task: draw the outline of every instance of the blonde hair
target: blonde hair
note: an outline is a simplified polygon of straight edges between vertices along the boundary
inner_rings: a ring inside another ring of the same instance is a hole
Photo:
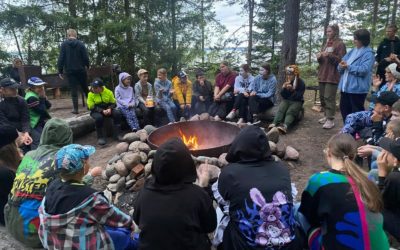
[[[344,163],[342,170],[345,174],[353,179],[361,195],[363,201],[369,210],[373,212],[379,212],[383,209],[383,204],[381,196],[378,187],[367,178],[367,174],[353,161],[355,159],[357,151],[357,146],[355,141],[353,137],[347,134],[337,134],[332,137],[328,142],[328,147],[329,151],[335,158],[342,159]]]
[[[6,145],[0,148],[0,162],[15,172],[17,169],[20,163],[22,158],[18,148],[15,142]]]
[[[77,31],[75,29],[71,29],[71,28],[67,30],[67,35],[68,37],[72,37],[77,38]]]
[[[165,68],[161,68],[157,70],[157,73],[160,74],[167,74],[167,70]]]

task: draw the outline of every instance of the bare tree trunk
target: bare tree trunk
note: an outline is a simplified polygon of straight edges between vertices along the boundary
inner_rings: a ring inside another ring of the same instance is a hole
[[[374,0],[373,5],[374,3],[373,10],[372,24],[371,35],[372,36],[371,43],[371,47],[374,48],[376,33],[376,28],[378,13],[379,4],[379,0]]]
[[[205,26],[204,9],[204,0],[201,0],[201,49],[202,67],[203,67],[205,63],[205,45]]]
[[[177,44],[176,37],[177,39],[176,20],[176,0],[171,0],[171,15],[172,41],[173,60],[172,65],[172,72],[173,74],[177,74],[178,73],[177,66],[177,58],[176,54]]]
[[[95,27],[93,27],[96,44],[96,59],[95,61],[96,65],[100,65],[101,63],[101,55],[99,38],[98,23],[96,20],[94,23],[93,21],[94,26]],[[94,19],[97,20],[97,7],[95,3],[95,0],[92,0],[92,4]]]
[[[76,24],[77,26],[76,21],[77,14],[76,3],[77,5],[76,0],[69,0],[68,5],[68,9],[69,13],[72,18],[69,23],[70,27],[70,28],[74,28],[77,29]]]
[[[387,26],[389,24],[390,16],[391,1],[388,1],[387,4],[386,18],[386,22],[385,26]]]
[[[152,62],[151,58],[152,46],[151,37],[152,39],[151,29],[150,16],[151,16],[149,12],[150,12],[149,1],[146,1],[145,6],[145,25],[146,43],[146,60],[145,58],[146,63],[145,64],[147,69],[151,69],[152,67]]]
[[[271,41],[272,39],[271,48],[272,51],[271,56],[271,62],[274,63],[275,63],[275,52],[276,28],[277,23],[276,18],[277,20],[276,11],[276,1],[274,0],[272,4],[273,4],[273,23],[272,32]],[[266,45],[267,47],[267,44]]]
[[[247,59],[247,63],[251,68],[252,55],[253,37],[253,31],[254,13],[255,1],[253,0],[248,0],[249,12],[249,31],[248,44]]]
[[[135,54],[133,46],[133,37],[132,30],[133,29],[130,28],[126,29],[126,48],[127,52],[124,57],[125,59],[124,65],[126,65],[127,71],[130,72],[134,72],[135,70]],[[126,19],[130,19],[130,14],[131,16],[130,9],[130,1],[128,0],[124,0],[124,12]]]
[[[11,28],[12,33],[14,37],[17,47],[20,59],[23,61],[24,61],[23,58],[23,57],[20,46],[18,39],[18,38],[14,29],[15,28]]]
[[[314,15],[314,0],[311,0],[311,20],[309,30],[308,48],[308,65],[311,65],[312,61],[312,43],[313,35]]]
[[[393,2],[393,6],[391,20],[391,24],[395,24],[396,22],[396,16],[398,4],[398,0],[394,0]]]
[[[285,79],[285,67],[290,64],[295,64],[296,60],[299,25],[300,0],[288,0],[285,7],[284,34],[281,51],[281,57],[279,66],[278,79],[278,92],[282,87],[282,85]],[[278,94],[278,101],[280,101],[280,97]]]
[[[326,39],[326,30],[329,25],[331,17],[331,10],[332,4],[332,0],[327,0],[326,17],[325,15],[324,26],[324,34],[323,41],[327,40]]]

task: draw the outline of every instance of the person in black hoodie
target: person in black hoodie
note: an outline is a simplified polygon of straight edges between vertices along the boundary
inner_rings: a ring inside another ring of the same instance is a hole
[[[399,58],[400,54],[400,39],[396,35],[397,29],[397,25],[391,24],[386,27],[386,36],[383,41],[379,44],[376,55],[375,59],[378,64],[376,73],[382,81],[380,88],[386,82],[385,77],[385,71],[386,67],[392,63],[396,63],[396,57]]]
[[[223,219],[227,224],[223,234],[222,244],[219,249],[235,250],[266,249],[302,249],[299,237],[296,234],[293,207],[292,186],[289,171],[283,163],[274,161],[271,152],[266,134],[259,128],[255,126],[248,126],[242,130],[233,142],[226,157],[229,164],[223,168],[218,180],[213,186],[214,195],[220,205],[229,206],[228,215],[225,211],[225,217],[229,215],[229,220]]]
[[[146,181],[144,187],[139,194],[134,207],[133,219],[140,229],[139,246],[139,250],[156,250],[160,249],[165,250],[197,250],[210,249],[210,242],[207,234],[213,231],[216,226],[216,214],[210,197],[202,188],[192,183],[196,180],[196,168],[188,149],[181,140],[177,138],[173,138],[161,145],[158,149],[155,155],[151,171],[152,177]]]
[[[78,86],[80,86],[82,90],[86,97],[88,96],[87,76],[86,71],[89,67],[89,59],[86,47],[81,41],[77,40],[77,34],[76,30],[72,29],[67,29],[67,35],[68,39],[61,44],[61,49],[60,54],[58,60],[58,65],[59,77],[63,79],[64,68],[71,90],[71,94],[73,105],[73,114],[78,114]]]

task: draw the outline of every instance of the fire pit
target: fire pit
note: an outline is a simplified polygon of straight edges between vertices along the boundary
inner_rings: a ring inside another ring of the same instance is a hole
[[[177,137],[182,139],[188,147],[193,155],[198,156],[218,157],[223,153],[227,152],[233,140],[240,130],[237,126],[223,122],[204,120],[206,121],[191,121],[175,123],[161,127],[151,133],[148,138],[148,143],[152,149],[157,149],[159,145],[165,142],[170,138]]]

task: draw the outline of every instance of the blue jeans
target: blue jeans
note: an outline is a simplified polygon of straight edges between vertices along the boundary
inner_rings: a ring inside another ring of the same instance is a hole
[[[31,130],[30,134],[32,139],[32,144],[30,146],[30,150],[35,150],[39,146],[41,135],[44,127],[39,125],[32,129]]]
[[[163,100],[159,101],[159,105],[162,106],[160,107],[166,111],[169,122],[175,122],[176,120],[175,115],[177,110],[175,105],[173,101],[170,99],[168,100]]]
[[[293,208],[294,212],[294,215],[295,219],[299,226],[303,231],[306,236],[311,226],[310,225],[308,221],[302,213],[298,211],[301,203],[299,202],[300,203],[295,203]]]

